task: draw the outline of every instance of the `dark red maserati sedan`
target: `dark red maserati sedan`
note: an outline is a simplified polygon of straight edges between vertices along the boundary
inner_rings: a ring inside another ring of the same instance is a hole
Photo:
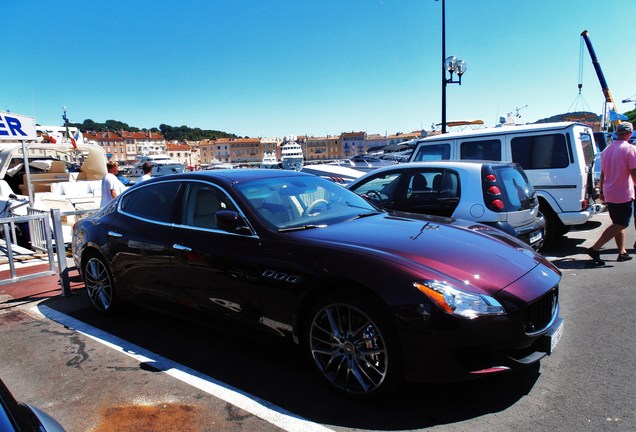
[[[499,230],[464,220],[384,211],[354,193],[319,177],[293,171],[236,169],[184,173],[155,178],[132,187],[94,215],[76,223],[73,234],[73,257],[85,281],[88,298],[96,310],[106,314],[116,310],[122,301],[134,301],[205,320],[218,316],[247,328],[288,337],[303,348],[315,369],[330,386],[346,395],[363,398],[387,395],[404,380],[420,382],[463,379],[505,371],[531,364],[552,353],[562,334],[563,321],[559,316],[559,270],[525,244]]]

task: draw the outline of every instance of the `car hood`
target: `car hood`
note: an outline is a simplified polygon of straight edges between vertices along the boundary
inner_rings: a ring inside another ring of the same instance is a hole
[[[347,249],[378,256],[385,260],[391,260],[418,271],[423,277],[456,282],[471,291],[469,285],[489,295],[493,295],[529,272],[541,263],[558,273],[556,269],[540,255],[514,239],[486,226],[466,221],[417,215],[387,214],[383,213],[319,228],[289,233],[291,241],[319,243],[340,249]]]

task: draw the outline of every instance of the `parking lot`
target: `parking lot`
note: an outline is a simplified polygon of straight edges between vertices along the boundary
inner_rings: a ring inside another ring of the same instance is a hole
[[[596,240],[608,219],[604,213],[581,228],[569,233],[556,248],[542,251],[563,273],[561,288],[561,314],[565,321],[565,334],[553,355],[541,361],[541,366],[516,373],[463,383],[407,386],[391,400],[367,405],[339,397],[321,384],[312,373],[298,350],[279,340],[243,338],[240,328],[204,326],[132,306],[115,318],[98,317],[90,307],[76,273],[72,272],[73,296],[65,298],[56,295],[56,277],[43,278],[27,292],[10,285],[0,288],[0,376],[18,399],[36,405],[55,417],[69,431],[140,430],[140,423],[147,430],[211,431],[432,430],[510,431],[587,430],[636,430],[636,336],[633,330],[636,306],[633,277],[636,261],[617,263],[614,243],[607,243],[606,267],[592,268],[584,250]],[[628,247],[636,240],[634,228],[628,228]]]

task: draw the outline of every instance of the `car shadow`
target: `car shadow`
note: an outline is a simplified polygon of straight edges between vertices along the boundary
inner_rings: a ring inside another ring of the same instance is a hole
[[[52,309],[186,367],[238,390],[252,395],[296,415],[317,423],[358,429],[393,430],[415,429],[458,422],[507,409],[530,392],[540,375],[538,365],[523,370],[466,382],[418,385],[406,385],[389,399],[371,402],[362,402],[346,398],[334,392],[321,382],[300,350],[294,345],[273,336],[260,334],[256,337],[244,336],[241,328],[234,323],[224,322],[224,328],[197,323],[135,306],[128,306],[116,316],[105,317],[94,312],[86,298],[84,289],[78,289],[69,297],[55,297],[41,303]],[[162,372],[149,360],[139,364],[140,370]],[[103,380],[114,378],[106,373]]]

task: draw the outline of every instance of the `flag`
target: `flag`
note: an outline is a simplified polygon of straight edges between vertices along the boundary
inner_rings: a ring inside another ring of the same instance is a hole
[[[74,149],[77,150],[77,145],[75,137],[70,134],[69,129],[67,124],[66,126],[66,134],[67,138],[69,138],[72,144]]]
[[[55,138],[49,134],[43,134],[43,138],[45,138],[49,142],[55,144],[57,142]]]
[[[83,139],[83,135],[79,129],[78,129],[76,133],[74,134],[74,138],[77,146],[78,143],[83,145],[84,143]]]
[[[613,110],[610,110],[610,121],[628,120],[628,117]]]

